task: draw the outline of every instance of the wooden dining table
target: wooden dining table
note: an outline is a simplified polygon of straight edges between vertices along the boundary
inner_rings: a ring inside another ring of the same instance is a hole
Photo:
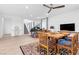
[[[68,35],[70,33],[54,33],[53,33],[48,32],[44,34],[47,34],[47,37],[51,37],[55,39],[59,39],[64,37]]]

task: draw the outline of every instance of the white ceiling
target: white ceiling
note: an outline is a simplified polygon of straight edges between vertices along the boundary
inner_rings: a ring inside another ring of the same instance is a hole
[[[0,14],[6,16],[18,16],[29,19],[38,19],[40,16],[40,18],[48,16],[46,15],[49,9],[45,7],[41,4],[0,4]],[[53,11],[49,14],[54,15],[56,15],[61,14],[65,12],[72,11],[70,10],[75,10],[79,8],[79,4],[66,4],[64,8],[57,9],[51,10]],[[58,4],[54,5],[54,6],[58,6],[56,5]],[[28,8],[27,9],[27,7],[28,7]]]

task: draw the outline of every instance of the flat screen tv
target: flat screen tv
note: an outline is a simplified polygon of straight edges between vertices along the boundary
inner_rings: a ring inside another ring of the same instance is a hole
[[[75,24],[74,23],[71,23],[67,24],[60,24],[60,30],[66,30],[71,31],[75,31]]]

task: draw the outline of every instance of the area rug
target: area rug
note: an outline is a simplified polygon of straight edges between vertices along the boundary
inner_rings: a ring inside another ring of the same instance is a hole
[[[24,55],[39,55],[38,46],[38,42],[36,43],[32,43],[21,46],[20,47],[21,50]]]

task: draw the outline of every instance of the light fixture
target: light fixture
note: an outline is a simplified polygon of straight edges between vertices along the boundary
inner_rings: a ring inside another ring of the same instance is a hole
[[[30,7],[26,6],[24,7],[27,9]]]

